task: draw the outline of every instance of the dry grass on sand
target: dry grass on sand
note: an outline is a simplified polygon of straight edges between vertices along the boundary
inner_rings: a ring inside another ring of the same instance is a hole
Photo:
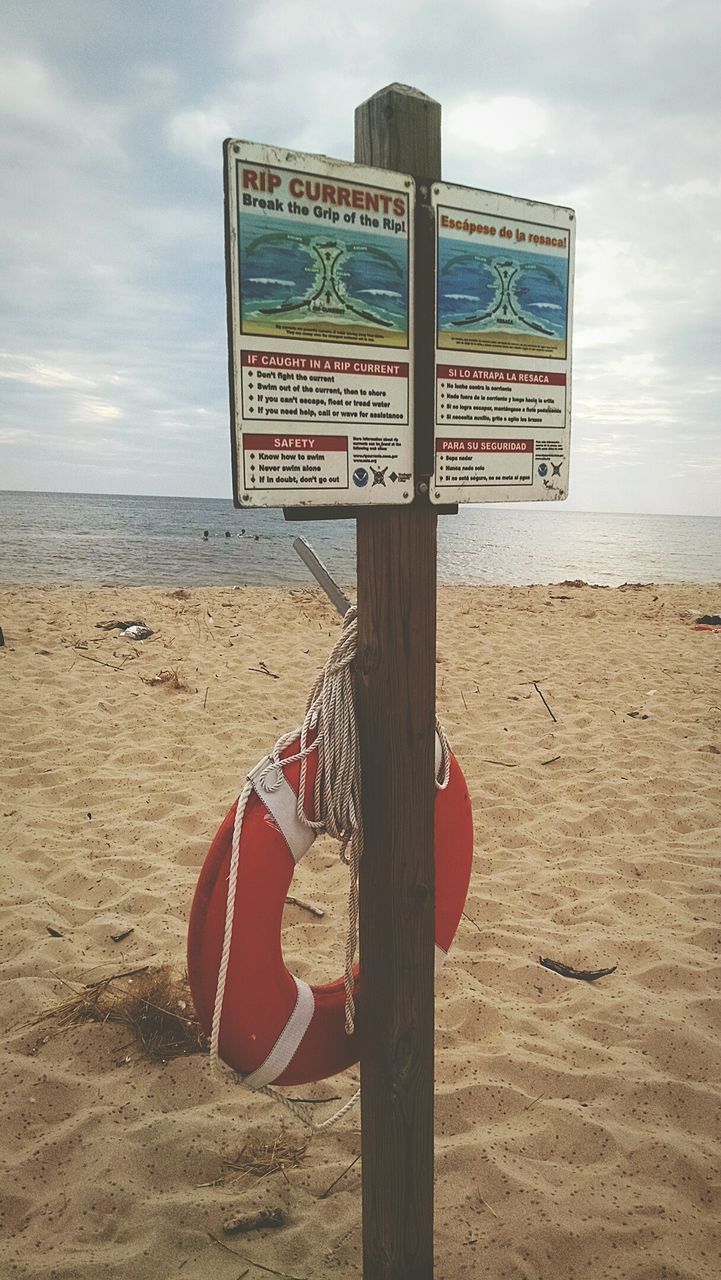
[[[85,1021],[120,1023],[130,1030],[143,1053],[151,1059],[165,1061],[171,1058],[204,1051],[207,1043],[194,1012],[187,977],[175,975],[167,965],[155,969],[147,968],[111,976],[73,990],[62,1001],[41,1013],[35,1023],[55,1023],[61,1030]]]

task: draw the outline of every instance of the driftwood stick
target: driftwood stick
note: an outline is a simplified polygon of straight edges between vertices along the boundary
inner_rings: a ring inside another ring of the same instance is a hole
[[[96,658],[80,650],[76,650],[78,656],[95,663],[109,668],[115,670],[123,670],[123,665],[112,664]]]
[[[247,1263],[251,1266],[270,1274],[283,1278],[283,1280],[306,1280],[306,1278],[291,1275],[287,1273],[269,1267],[241,1254],[236,1250],[231,1248],[211,1232],[208,1233],[209,1238],[215,1243],[227,1252]]]
[[[496,1218],[499,1216],[487,1200],[479,1193],[478,1196],[479,1202],[484,1205],[488,1208],[492,1215]]]
[[[593,970],[579,970],[565,964],[546,957],[539,957],[539,963],[548,969],[565,977],[591,982],[615,972],[618,966]]]
[[[88,983],[82,984],[86,990],[92,990],[99,987],[107,985],[108,983],[149,971],[149,965],[144,965],[133,969],[119,973]]]
[[[333,1095],[323,1098],[314,1098],[290,1097],[288,1101],[309,1105],[320,1105],[341,1100],[341,1095]]]
[[[532,1108],[536,1103],[546,1096],[542,1094],[536,1097],[524,1108],[524,1112]]]
[[[536,681],[532,681],[534,689],[535,688],[548,712],[552,720],[557,723],[557,720],[546,699],[539,687]]]
[[[292,896],[286,896],[285,901],[287,904],[294,905],[302,909],[307,911],[317,918],[321,918],[325,916],[325,911],[305,901]]]
[[[482,759],[482,763],[487,763],[504,767],[518,767],[518,762],[506,762],[490,759]]]
[[[237,1216],[226,1220],[223,1225],[223,1232],[229,1235],[242,1233],[269,1228],[282,1227],[286,1222],[286,1216],[283,1208],[277,1207],[273,1209],[266,1209],[250,1215]]]
[[[333,1182],[317,1198],[322,1199],[326,1198],[335,1187],[342,1179],[354,1166],[361,1158],[361,1153],[358,1153],[351,1162]]]

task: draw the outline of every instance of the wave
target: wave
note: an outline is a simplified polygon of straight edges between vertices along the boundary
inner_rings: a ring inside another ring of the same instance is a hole
[[[561,305],[544,302],[538,302],[532,303],[525,304],[529,307],[532,307],[536,309],[547,309],[562,310]]]
[[[479,297],[472,295],[468,295],[460,293],[446,293],[443,298],[450,300],[461,300],[473,302],[475,303],[479,301]]]
[[[266,285],[274,285],[292,288],[297,287],[296,282],[292,281],[266,277],[250,277],[248,282]]]
[[[398,298],[402,296],[400,292],[377,288],[368,288],[356,291],[361,294],[367,294],[373,296],[380,296]]]

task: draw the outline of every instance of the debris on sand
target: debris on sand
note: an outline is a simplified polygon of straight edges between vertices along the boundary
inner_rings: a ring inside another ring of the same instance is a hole
[[[163,686],[173,691],[187,692],[191,693],[196,692],[178,672],[176,669],[165,669],[152,676],[140,676],[141,681],[145,684],[152,687],[159,686]]]
[[[83,986],[52,1007],[42,1012],[34,1023],[53,1022],[62,1030],[86,1021],[120,1023],[131,1031],[143,1053],[151,1059],[163,1061],[176,1057],[204,1051],[207,1043],[194,1012],[187,976],[177,977],[166,965],[155,969],[144,968],[126,973],[117,974]]]
[[[250,1215],[235,1216],[223,1222],[223,1230],[225,1234],[236,1234],[269,1228],[275,1228],[283,1226],[287,1220],[283,1208],[278,1207],[273,1209],[266,1209]]]
[[[134,620],[115,620],[95,623],[96,629],[100,629],[108,631],[115,629],[125,631],[129,628],[134,627],[141,627],[145,628],[146,624],[141,620],[136,619]]]
[[[539,964],[550,970],[568,978],[572,978],[588,982],[594,982],[600,978],[613,974],[619,966],[615,966],[593,970],[581,970],[546,957],[539,957]]]
[[[127,638],[138,641],[146,639],[154,634],[153,630],[141,624],[134,624],[123,630],[122,635]]]
[[[252,1175],[258,1178],[263,1178],[277,1172],[285,1173],[285,1169],[298,1167],[304,1158],[309,1142],[309,1136],[301,1137],[291,1135],[283,1127],[273,1140],[259,1135],[248,1138],[236,1157],[224,1161],[227,1167],[238,1177]]]

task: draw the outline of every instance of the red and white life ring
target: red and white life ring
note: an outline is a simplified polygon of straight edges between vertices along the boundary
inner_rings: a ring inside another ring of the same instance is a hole
[[[356,1063],[359,1056],[358,1033],[346,1035],[344,1018],[345,996],[343,979],[314,987],[293,976],[285,966],[280,942],[284,904],[296,864],[314,842],[314,831],[299,820],[296,812],[300,765],[296,760],[281,770],[271,769],[273,790],[265,789],[270,758],[266,756],[249,775],[253,788],[243,815],[232,936],[219,1037],[219,1056],[254,1088],[267,1084],[296,1085],[326,1078]],[[203,1030],[210,1035],[224,937],[228,882],[236,802],[222,823],[202,866],[190,916],[187,954],[189,979],[196,1011]],[[471,868],[473,840],[471,805],[462,770],[451,753],[448,786],[435,792],[435,920],[436,970],[443,961],[457,929],[466,898]],[[307,797],[312,798],[316,755],[307,756]],[[280,756],[294,756],[300,747],[297,739]],[[436,735],[436,768],[440,762],[440,742]]]

